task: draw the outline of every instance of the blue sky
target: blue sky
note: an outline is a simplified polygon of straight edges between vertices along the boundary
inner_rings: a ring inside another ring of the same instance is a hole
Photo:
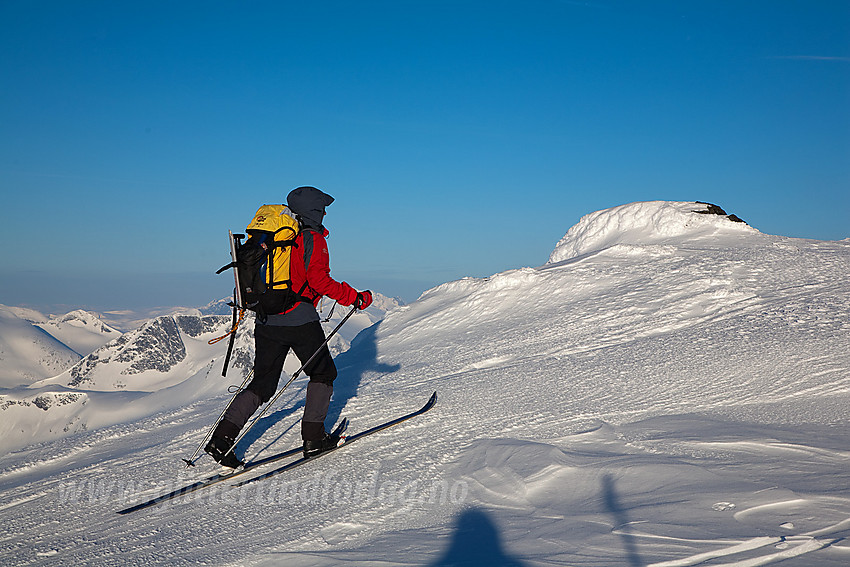
[[[147,2],[6,0],[0,3],[0,178],[3,197],[0,303],[109,309],[202,304],[230,293],[230,278],[212,273],[227,261],[226,230],[242,230],[262,202],[283,202],[290,188],[313,184],[337,198],[328,211],[333,276],[410,301],[428,287],[450,280],[543,264],[559,238],[585,213],[644,199],[714,201],[766,233],[820,239],[850,238],[850,3],[838,1],[691,2],[531,1],[254,2],[218,1]]]

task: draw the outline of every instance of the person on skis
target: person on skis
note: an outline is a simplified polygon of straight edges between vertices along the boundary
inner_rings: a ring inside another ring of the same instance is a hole
[[[344,305],[364,309],[372,303],[371,291],[357,291],[345,282],[339,282],[330,277],[329,256],[326,239],[328,232],[323,223],[327,208],[335,199],[312,186],[294,188],[287,197],[287,205],[296,216],[301,228],[291,252],[290,270],[291,286],[302,298],[283,313],[269,314],[265,320],[256,319],[254,375],[246,389],[238,393],[220,421],[205,449],[216,461],[225,466],[235,468],[243,464],[230,449],[242,428],[261,405],[269,401],[277,389],[285,358],[291,349],[301,361],[306,361],[321,347],[318,354],[304,370],[309,377],[301,429],[304,457],[313,457],[338,445],[339,437],[328,434],[324,427],[337,370],[327,346],[321,346],[325,339],[316,306],[324,295]]]

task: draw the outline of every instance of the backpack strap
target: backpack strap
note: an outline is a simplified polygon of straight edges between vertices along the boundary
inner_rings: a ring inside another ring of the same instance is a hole
[[[308,229],[301,231],[304,247],[304,254],[303,254],[305,270],[305,280],[302,286],[296,293],[295,301],[313,304],[313,300],[303,295],[308,286],[307,271],[313,251],[313,240],[312,231]]]
[[[298,243],[296,242],[297,232],[294,228],[288,226],[284,226],[271,233],[265,233],[260,244],[268,252],[268,258],[267,273],[271,274],[275,274],[274,255],[274,249],[279,248],[284,249],[289,247],[298,248]],[[292,283],[291,279],[274,281],[268,283],[269,287],[273,289],[277,286],[282,285],[288,285],[291,289]],[[277,234],[284,230],[290,230],[293,234],[291,238],[286,240],[277,240]],[[266,242],[268,236],[271,236],[271,242]]]

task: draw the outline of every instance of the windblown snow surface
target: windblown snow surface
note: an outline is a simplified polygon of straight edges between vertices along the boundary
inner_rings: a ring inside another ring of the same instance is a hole
[[[362,331],[337,361],[340,372],[327,425],[346,415],[354,432],[419,408],[436,389],[440,400],[429,413],[279,476],[235,489],[224,484],[122,517],[115,512],[218,471],[207,457],[188,471],[179,458],[190,456],[229,398],[222,390],[175,409],[15,450],[0,459],[0,565],[390,565],[755,566],[760,565],[847,566],[850,554],[850,241],[824,242],[767,235],[721,215],[700,214],[706,205],[678,202],[633,203],[586,216],[564,236],[545,265],[443,284]],[[239,447],[248,460],[299,444],[298,427],[306,381],[299,378]]]

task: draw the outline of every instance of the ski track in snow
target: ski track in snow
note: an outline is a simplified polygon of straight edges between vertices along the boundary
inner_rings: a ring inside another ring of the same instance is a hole
[[[206,457],[188,471],[179,458],[190,456],[229,397],[218,390],[179,409],[19,449],[0,458],[0,563],[7,565],[340,565],[431,565],[470,564],[610,566],[836,566],[850,564],[850,456],[848,414],[850,386],[850,243],[805,241],[765,235],[718,217],[684,215],[690,204],[647,204],[588,215],[558,247],[554,263],[440,285],[362,333],[337,360],[340,372],[330,416],[349,417],[351,434],[416,409],[437,389],[440,400],[432,411],[283,475],[237,489],[222,484],[124,517],[116,510],[177,488],[216,470]],[[249,458],[297,445],[305,379],[296,380],[240,450]]]

